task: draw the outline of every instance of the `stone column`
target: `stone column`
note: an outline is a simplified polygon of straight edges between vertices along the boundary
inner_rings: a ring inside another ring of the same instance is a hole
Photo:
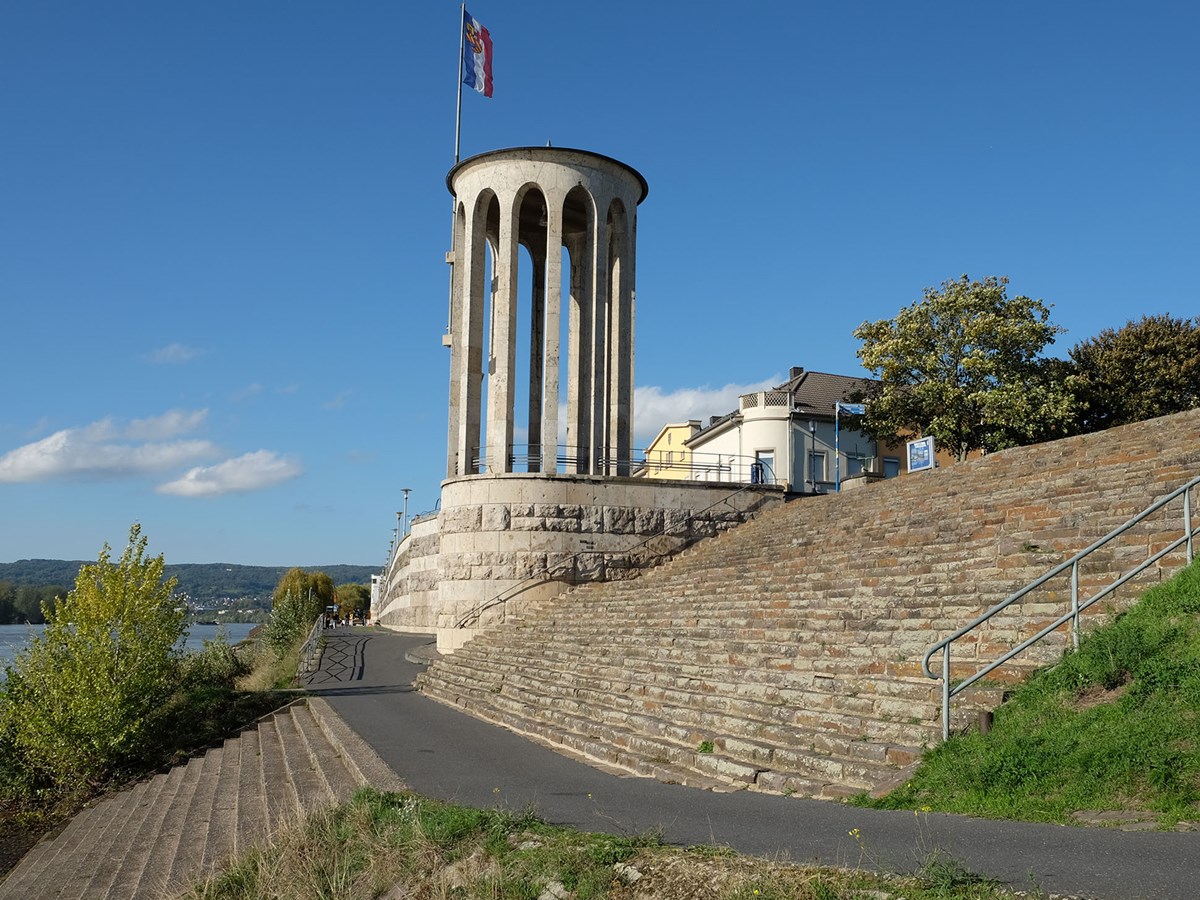
[[[455,265],[463,267],[457,275],[460,285],[457,309],[459,316],[452,335],[452,359],[457,365],[457,402],[452,401],[452,408],[457,416],[457,422],[452,422],[451,428],[457,428],[455,474],[473,474],[478,470],[473,461],[480,446],[483,367],[483,321],[485,281],[487,208],[491,197],[472,199],[466,215],[461,239],[455,248]]]
[[[546,334],[545,307],[545,246],[530,243],[525,245],[530,254],[532,267],[530,310],[529,378],[527,413],[527,449],[528,457],[527,472],[543,472],[541,461],[542,441],[542,398],[544,387],[544,377]]]
[[[591,474],[592,442],[591,420],[592,404],[592,302],[589,259],[590,243],[585,235],[571,240],[568,246],[570,257],[570,299],[569,322],[567,432],[568,453],[575,459],[568,471],[580,474]]]
[[[464,221],[465,215],[461,201],[455,205],[452,247],[446,258],[452,267],[451,278],[449,322],[449,336],[451,353],[447,453],[447,469],[446,474],[448,478],[462,473],[461,446],[463,427],[462,418],[463,414],[461,384],[465,371],[463,357],[466,351],[466,344],[460,335],[463,299],[463,270],[465,265],[464,240]]]
[[[501,210],[498,248],[494,261],[496,289],[493,300],[495,305],[491,337],[495,368],[489,379],[488,392],[487,463],[489,474],[512,472],[511,457],[513,436],[516,345],[518,234],[518,211],[511,195],[501,199]]]
[[[595,230],[586,253],[590,264],[589,292],[591,296],[592,332],[590,370],[587,375],[592,404],[590,413],[591,435],[590,474],[611,474],[608,463],[610,457],[608,435],[608,374],[610,359],[610,344],[609,335],[610,319],[607,252],[608,244],[608,227],[606,214],[597,210]]]
[[[562,208],[563,198],[550,195],[545,198],[548,212],[544,275],[545,279],[545,308],[544,327],[545,347],[542,392],[543,409],[540,417],[542,472],[555,473],[557,468],[560,332],[561,326],[562,244]]]
[[[610,314],[609,427],[608,444],[617,462],[616,469],[610,469],[610,474],[629,475],[632,452],[633,368],[633,263],[629,216],[622,214],[613,217],[609,266],[610,276],[609,294],[611,298]]]

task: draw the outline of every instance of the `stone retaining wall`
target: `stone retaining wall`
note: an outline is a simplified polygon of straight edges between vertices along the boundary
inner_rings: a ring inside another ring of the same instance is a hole
[[[453,651],[480,630],[497,623],[528,602],[551,597],[574,584],[629,578],[640,569],[667,559],[687,545],[729,529],[783,499],[783,490],[769,485],[740,489],[727,485],[645,479],[511,473],[461,477],[444,482],[439,516],[415,524],[387,569],[377,622],[402,631],[436,631],[442,652]],[[456,627],[467,616],[469,628]]]

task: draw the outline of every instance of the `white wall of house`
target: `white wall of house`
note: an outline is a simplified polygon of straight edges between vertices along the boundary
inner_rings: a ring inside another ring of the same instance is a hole
[[[842,480],[859,474],[865,468],[882,473],[875,442],[864,433],[844,428],[838,428],[837,442],[838,453],[835,458],[835,422],[793,415],[789,405],[779,401],[787,392],[767,391],[742,396],[739,417],[693,436],[687,443],[692,450],[696,478],[705,479],[705,464],[713,466],[719,458],[725,475],[721,480],[751,481],[749,467],[757,460],[763,461],[777,483],[785,484],[790,492],[832,492],[838,477]]]

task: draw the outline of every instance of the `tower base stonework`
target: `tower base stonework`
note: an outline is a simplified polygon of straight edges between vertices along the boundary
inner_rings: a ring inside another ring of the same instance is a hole
[[[760,510],[783,501],[783,489],[760,485],[731,492],[730,485],[615,477],[561,476],[518,473],[494,476],[467,476],[448,480],[442,486],[442,507],[437,515],[415,520],[384,575],[380,605],[372,617],[381,625],[401,631],[436,633],[440,652],[452,652],[484,629],[520,611],[525,604],[552,597],[577,584],[634,577],[640,569],[661,562],[697,540],[717,534],[751,518]]]

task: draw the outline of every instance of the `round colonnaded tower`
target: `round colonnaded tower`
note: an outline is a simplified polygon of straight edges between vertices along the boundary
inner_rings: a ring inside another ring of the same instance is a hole
[[[523,147],[488,152],[464,160],[449,171],[446,182],[455,200],[453,249],[447,259],[453,265],[448,336],[451,352],[447,477],[525,472],[591,475],[629,475],[632,450],[636,217],[649,186],[636,170],[607,156],[574,149]],[[517,384],[518,308],[528,303],[520,318],[529,323],[528,390]],[[528,298],[518,298],[519,247],[527,249],[531,265]],[[515,443],[514,410],[527,397],[527,445]],[[566,316],[566,404],[560,401],[562,317]],[[565,407],[565,443],[560,444],[560,405]]]

